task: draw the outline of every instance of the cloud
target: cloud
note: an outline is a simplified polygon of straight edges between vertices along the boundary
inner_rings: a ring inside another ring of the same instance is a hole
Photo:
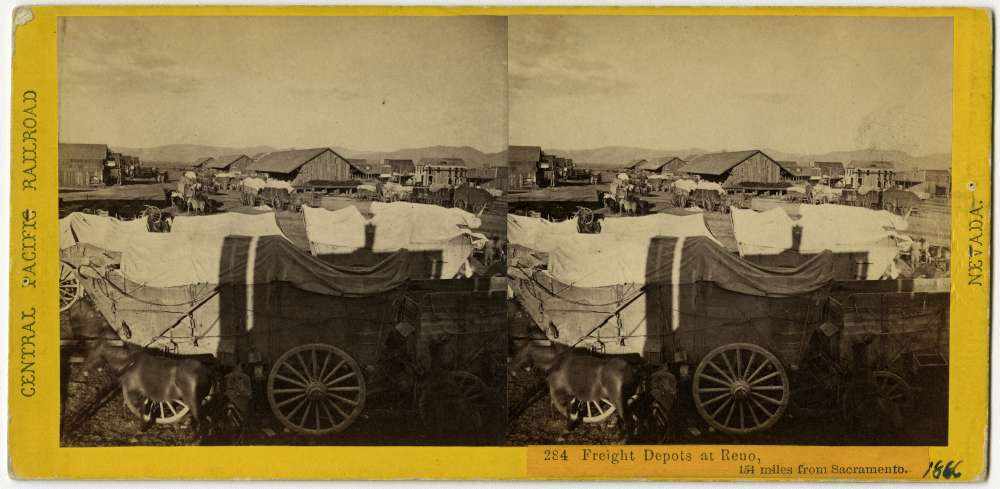
[[[619,94],[634,88],[637,84],[627,78],[629,74],[617,68],[608,61],[594,56],[584,49],[585,37],[580,30],[557,18],[535,19],[527,18],[512,35],[509,62],[509,89],[516,93],[530,93],[546,97]]]

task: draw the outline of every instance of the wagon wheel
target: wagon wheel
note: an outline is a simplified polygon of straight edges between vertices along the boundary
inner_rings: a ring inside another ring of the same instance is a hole
[[[464,210],[467,210],[467,204],[465,200],[461,199],[457,199],[454,203],[454,207],[457,208]]]
[[[66,311],[78,300],[83,296],[83,289],[80,283],[76,268],[66,261],[60,261],[60,280],[59,284],[60,298],[60,312]]]
[[[594,214],[592,209],[585,207],[579,207],[579,217],[580,223],[584,226],[589,226],[593,222],[594,218]]]
[[[366,388],[362,370],[356,361],[344,351],[327,344],[309,344],[290,349],[275,362],[268,377],[267,390],[268,400],[274,414],[283,425],[295,432],[302,434],[317,435],[342,431],[352,424],[362,412],[365,402]]]
[[[603,398],[599,401],[590,401],[583,405],[579,408],[582,415],[581,420],[586,423],[599,423],[606,420],[616,412],[616,409],[609,398]],[[563,418],[567,416],[565,407],[557,403],[552,403]],[[579,401],[574,398],[573,400]]]
[[[423,385],[417,392],[416,401],[421,420],[429,430],[439,433],[460,426],[467,427],[462,421],[471,421],[475,428],[483,426],[489,406],[489,396],[487,386],[477,375],[463,371],[449,371],[435,376]],[[468,408],[467,414],[473,415],[471,419],[461,420],[456,418],[464,408]]]
[[[150,399],[143,399],[142,406],[142,410],[125,399],[124,403],[128,410],[138,417],[148,422],[150,417],[149,404],[153,404],[152,413],[158,413],[155,422],[158,424],[172,424],[181,420],[190,410],[188,406],[183,402],[179,400],[175,400],[168,402],[153,403]]]
[[[789,383],[787,374],[778,359],[770,352],[756,345],[747,343],[732,343],[715,349],[707,354],[698,365],[693,378],[693,396],[697,410],[704,420],[717,430],[732,434],[747,434],[768,429],[780,419],[789,404]]]
[[[880,398],[891,402],[897,405],[901,408],[906,408],[912,406],[913,397],[911,388],[903,378],[893,372],[887,371],[877,371],[873,373],[873,379],[877,388],[877,392]]]

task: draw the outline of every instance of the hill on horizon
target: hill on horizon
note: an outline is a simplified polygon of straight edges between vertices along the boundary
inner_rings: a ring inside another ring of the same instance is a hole
[[[793,161],[807,165],[815,161],[838,161],[846,164],[852,161],[890,161],[896,163],[898,167],[906,169],[951,169],[951,154],[936,154],[915,156],[903,151],[871,149],[836,151],[825,153],[807,154],[786,152],[774,149],[762,148],[763,153],[778,161]],[[598,148],[579,150],[551,149],[542,148],[546,153],[571,158],[579,165],[601,168],[614,168],[621,167],[634,160],[673,156],[686,160],[698,155],[715,152],[743,150],[741,148],[710,150],[699,148],[692,148],[669,150],[662,150],[624,146],[607,146]]]
[[[495,165],[505,164],[504,152],[484,153],[475,148],[467,146],[456,147],[450,146],[437,146],[401,149],[393,151],[374,151],[354,150],[349,148],[330,146],[333,150],[346,158],[368,159],[370,163],[376,163],[385,158],[398,159],[411,159],[417,161],[422,158],[446,157],[463,159],[469,167],[478,168]],[[113,146],[111,150],[138,157],[143,161],[174,162],[193,162],[204,157],[214,157],[233,154],[245,154],[249,156],[293,148],[276,148],[269,146],[231,147],[185,144],[171,145],[143,148]]]

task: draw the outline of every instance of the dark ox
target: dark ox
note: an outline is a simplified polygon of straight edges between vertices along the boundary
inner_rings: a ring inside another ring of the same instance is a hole
[[[155,421],[154,406],[179,400],[189,407],[196,436],[200,436],[205,427],[203,405],[211,390],[213,382],[213,371],[198,360],[164,356],[147,349],[135,347],[119,347],[108,341],[99,341],[89,349],[83,368],[84,375],[88,377],[91,372],[102,372],[105,365],[109,367],[120,383],[124,401],[148,418],[141,427],[140,431],[146,431]],[[143,413],[143,402],[146,398],[150,401]]]
[[[626,437],[631,431],[632,418],[626,413],[627,402],[637,391],[638,385],[632,368],[624,359],[604,356],[582,349],[538,341],[528,341],[515,355],[512,366],[512,374],[537,368],[544,372],[553,406],[566,418],[567,423],[564,435],[576,427],[582,419],[581,409],[589,402],[600,402],[605,399],[613,405],[619,420],[619,428]]]

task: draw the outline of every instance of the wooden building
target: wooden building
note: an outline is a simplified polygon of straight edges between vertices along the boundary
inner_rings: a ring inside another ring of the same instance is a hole
[[[254,162],[251,158],[244,154],[237,154],[233,155],[226,155],[213,158],[204,163],[205,168],[218,172],[225,172],[233,174],[241,174]]]
[[[412,159],[383,159],[382,162],[383,167],[388,166],[392,175],[402,180],[411,177],[415,174],[415,165]]]
[[[460,185],[466,181],[466,173],[468,170],[463,159],[457,158],[422,158],[415,167],[415,179],[418,184],[426,186],[438,184],[454,186]]]
[[[543,152],[539,146],[515,146],[507,147],[507,162],[510,169],[508,177],[508,187],[511,189],[519,189],[523,187],[527,184],[533,184],[537,178],[537,172],[542,159]]]
[[[647,159],[636,159],[638,160],[633,160],[625,164],[624,169],[632,171],[636,170],[640,168],[647,163]]]
[[[294,186],[305,186],[313,182],[326,182],[332,187],[342,182],[345,186],[350,186],[356,172],[346,158],[341,156],[328,147],[272,152],[251,163],[245,170],[265,175],[272,178],[290,182]]]
[[[649,174],[671,175],[681,168],[686,165],[685,161],[677,157],[671,156],[664,157],[661,157],[649,159],[639,167],[639,170]]]
[[[785,180],[796,183],[804,184],[806,183],[817,184],[821,179],[821,170],[818,168],[801,165],[797,162],[793,161],[781,161],[777,163],[786,171]]]
[[[748,150],[748,151],[713,153],[698,156],[681,168],[679,172],[697,176],[705,180],[714,182],[731,187],[738,186],[743,183],[761,183],[768,184],[780,182],[788,179],[792,175],[774,160],[760,150]]]
[[[843,162],[825,162],[817,161],[812,165],[820,170],[821,180],[831,185],[836,185],[844,179],[845,175],[845,168]]]
[[[87,144],[59,143],[58,162],[59,187],[62,189],[67,188],[87,188],[105,185],[110,177],[108,162],[110,161],[111,152],[106,144]]]
[[[202,157],[194,161],[190,166],[191,168],[198,169],[203,169],[208,167],[214,159],[213,157]]]
[[[851,161],[846,169],[844,181],[845,185],[853,188],[868,187],[880,189],[892,188],[895,184],[895,177],[896,171],[894,163],[886,161]]]

